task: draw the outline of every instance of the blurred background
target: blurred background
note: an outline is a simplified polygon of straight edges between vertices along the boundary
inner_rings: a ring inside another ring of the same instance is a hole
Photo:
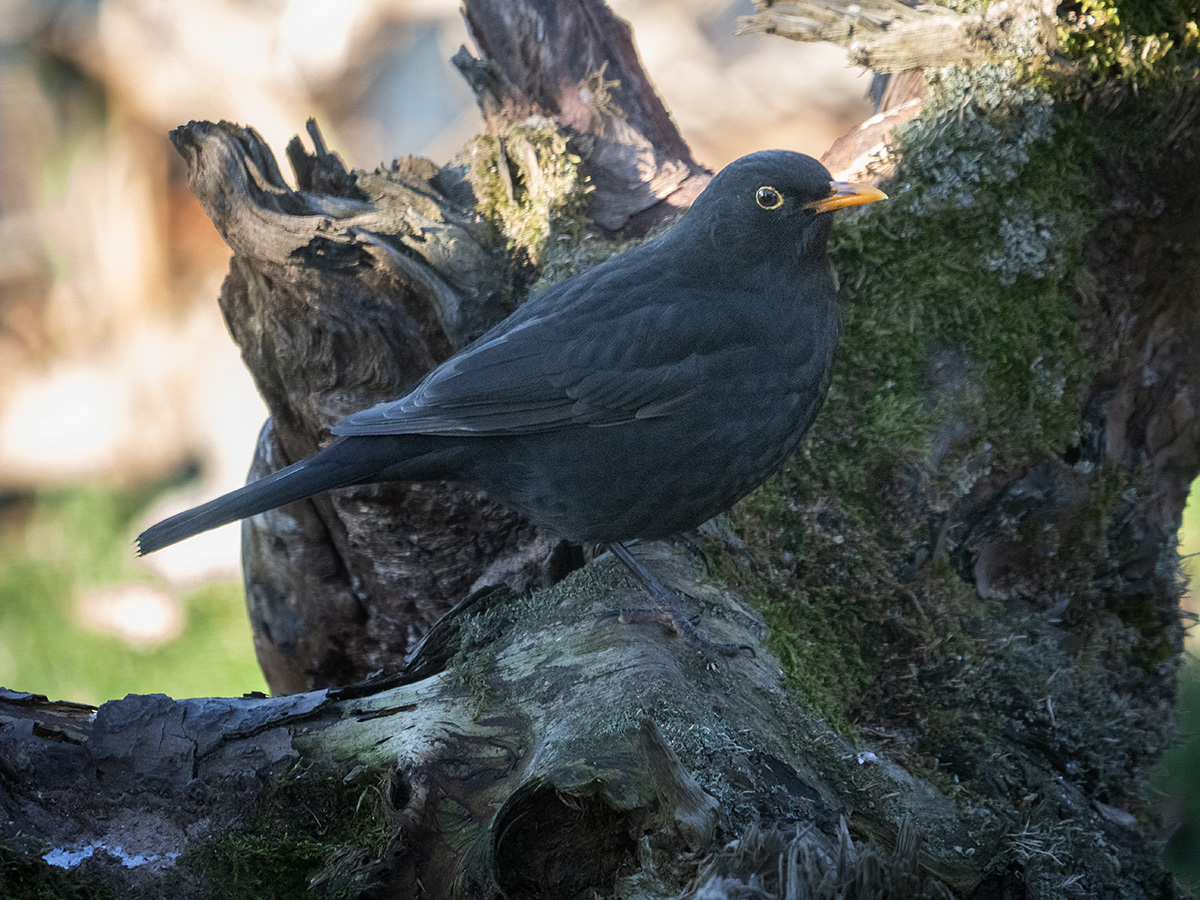
[[[348,165],[368,169],[411,153],[444,163],[480,126],[470,91],[447,60],[468,39],[455,0],[216,0],[187,4],[162,0],[0,0],[0,686],[95,704],[131,692],[190,696],[235,695],[265,687],[255,661],[238,578],[239,529],[227,527],[140,561],[133,559],[131,539],[147,523],[242,484],[264,413],[215,303],[230,254],[183,183],[183,167],[167,139],[168,130],[191,119],[226,119],[256,127],[278,154],[311,115]],[[755,148],[788,147],[819,155],[839,136],[870,115],[866,77],[848,66],[839,48],[734,34],[737,16],[751,13],[751,0],[612,0],[617,12],[631,22],[645,64],[698,159],[714,169]],[[1196,516],[1189,517],[1184,547],[1200,549]]]

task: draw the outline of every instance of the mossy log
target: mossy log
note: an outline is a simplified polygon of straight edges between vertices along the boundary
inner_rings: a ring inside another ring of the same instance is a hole
[[[11,694],[0,697],[0,751],[16,765],[8,774],[36,787],[40,821],[29,816],[33,795],[23,788],[1,812],[56,847],[94,853],[77,868],[81,876],[151,896],[300,896],[309,880],[329,895],[373,897],[618,896],[670,897],[687,883],[718,876],[720,838],[766,820],[786,824],[793,851],[829,861],[849,852],[844,878],[874,883],[974,885],[1001,835],[924,782],[883,758],[860,750],[792,700],[776,660],[763,653],[712,667],[689,646],[655,628],[634,628],[600,617],[613,603],[638,603],[638,588],[609,557],[549,588],[521,598],[504,587],[481,593],[437,623],[403,674],[345,688],[270,698],[173,700],[163,696],[130,696],[93,711]],[[757,644],[762,640],[761,619],[734,595],[709,581],[699,563],[665,552],[650,558],[660,572],[713,611],[704,622],[714,638]],[[754,863],[772,879],[786,841]],[[860,847],[848,833],[878,835],[879,843]]]
[[[24,695],[0,695],[0,876],[33,891],[99,885],[128,896],[553,897],[1181,897],[1158,857],[1163,825],[1146,786],[1170,736],[1182,631],[1174,537],[1189,482],[1200,468],[1200,316],[1195,33],[1135,31],[1136,14],[1048,34],[1043,3],[1006,3],[1007,44],[1022,54],[924,73],[929,87],[877,155],[855,153],[856,168],[887,174],[891,201],[839,222],[832,246],[848,303],[847,332],[827,406],[801,451],[777,477],[704,532],[702,551],[657,543],[640,548],[655,573],[693,600],[709,635],[756,649],[715,666],[657,626],[624,626],[604,613],[642,603],[635,586],[607,556],[591,561],[468,490],[448,485],[362,487],[278,511],[245,526],[246,580],[259,654],[277,697],[191,700],[133,696],[92,710]],[[372,173],[346,169],[310,127],[315,153],[288,148],[298,187],[289,189],[252,129],[195,122],[175,133],[196,191],[236,253],[221,305],[271,410],[254,475],[310,453],[342,414],[406,390],[425,370],[517,304],[537,277],[557,277],[611,252],[683,206],[705,180],[639,68],[626,27],[594,0],[469,4],[465,12],[483,59],[455,58],[479,96],[489,130],[446,167],[413,158]],[[78,863],[66,876],[38,859]]]

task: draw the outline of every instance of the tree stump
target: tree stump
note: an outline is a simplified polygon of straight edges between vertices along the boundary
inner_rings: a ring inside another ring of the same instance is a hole
[[[600,614],[639,603],[637,588],[608,557],[591,562],[473,492],[449,485],[359,487],[276,511],[245,527],[247,592],[260,656],[276,697],[183,700],[132,696],[92,710],[29,695],[0,694],[0,880],[97,886],[133,896],[546,897],[1182,897],[1158,859],[1163,824],[1145,788],[1170,735],[1182,634],[1174,531],[1200,459],[1198,313],[1197,43],[1175,19],[1079,21],[1034,2],[1007,2],[968,22],[937,14],[969,39],[963,58],[904,52],[908,101],[885,147],[876,123],[838,146],[848,166],[884,177],[892,200],[839,222],[833,246],[848,305],[847,332],[827,406],[801,451],[777,477],[704,532],[703,555],[662,543],[641,548],[658,577],[696,600],[711,637],[756,648],[715,667],[657,627],[622,626]],[[378,172],[347,171],[310,127],[315,153],[288,148],[298,187],[290,190],[252,129],[196,122],[175,132],[195,189],[235,252],[221,307],[271,410],[256,460],[256,476],[312,452],[341,415],[408,390],[425,370],[510,310],[534,284],[603,257],[685,205],[705,181],[639,66],[627,27],[597,2],[474,2],[464,10],[482,58],[455,58],[479,97],[488,130],[445,167],[410,158]],[[805,7],[796,0],[787,23],[802,32]]]

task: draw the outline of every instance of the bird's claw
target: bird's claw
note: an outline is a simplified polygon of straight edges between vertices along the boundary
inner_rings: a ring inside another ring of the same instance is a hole
[[[621,625],[660,624],[669,635],[682,637],[695,647],[708,659],[713,659],[717,656],[736,657],[743,651],[748,651],[753,658],[757,656],[755,649],[747,644],[714,642],[702,634],[693,622],[681,614],[681,610],[661,606],[647,609],[625,608],[608,611],[598,616],[599,620],[615,618]]]

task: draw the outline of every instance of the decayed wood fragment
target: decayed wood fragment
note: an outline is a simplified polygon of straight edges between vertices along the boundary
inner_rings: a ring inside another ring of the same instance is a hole
[[[989,6],[983,14],[959,13],[935,3],[900,0],[864,0],[850,4],[839,0],[755,0],[756,13],[740,18],[739,32],[776,34],[800,41],[828,41],[845,47],[855,65],[885,73],[950,65],[970,65],[996,58],[998,45],[1008,45],[1018,19],[1041,36],[1041,43],[1052,48],[1054,40],[1055,4],[1049,0],[1002,0]]]
[[[560,3],[553,0],[515,0],[509,3],[469,0],[463,5],[467,25],[482,57],[476,60],[463,48],[453,60],[475,92],[489,129],[495,132],[532,117],[546,117],[573,136],[573,147],[586,161],[591,183],[589,218],[604,229],[643,231],[688,205],[707,182],[710,173],[696,162],[641,65],[628,24],[614,15],[601,0]]]

